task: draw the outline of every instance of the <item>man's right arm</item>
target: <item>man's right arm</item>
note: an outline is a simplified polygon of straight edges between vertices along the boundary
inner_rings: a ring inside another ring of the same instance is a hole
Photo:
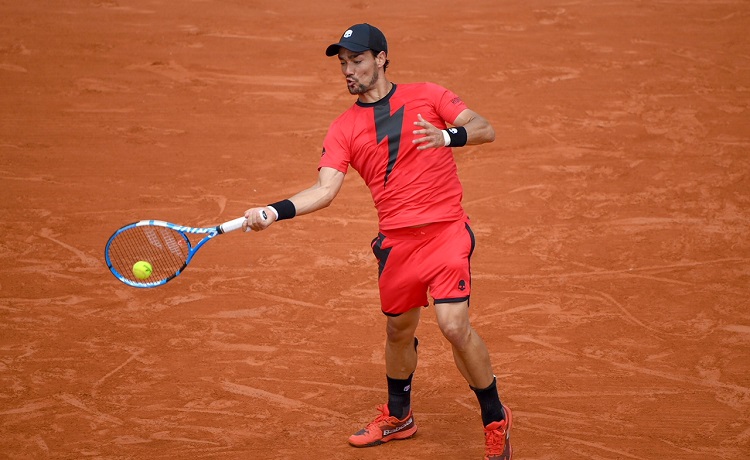
[[[329,206],[338,193],[343,183],[345,177],[344,173],[333,168],[327,167],[322,167],[319,171],[317,183],[312,186],[299,192],[288,199],[294,207],[296,211],[295,215],[301,215],[311,213]],[[246,222],[243,226],[243,230],[249,228],[255,231],[263,230],[276,221],[276,215],[268,206],[248,209],[245,213]]]

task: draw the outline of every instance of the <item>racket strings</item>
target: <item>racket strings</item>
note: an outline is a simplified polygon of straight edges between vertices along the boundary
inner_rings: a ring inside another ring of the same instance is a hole
[[[190,248],[190,242],[184,234],[172,229],[158,226],[138,226],[126,229],[114,237],[109,247],[109,256],[113,267],[124,277],[135,282],[150,282],[157,281],[172,277],[184,267],[188,257]],[[134,264],[139,261],[145,261],[152,265],[153,270],[152,275],[145,279],[138,279],[133,273],[132,269]]]

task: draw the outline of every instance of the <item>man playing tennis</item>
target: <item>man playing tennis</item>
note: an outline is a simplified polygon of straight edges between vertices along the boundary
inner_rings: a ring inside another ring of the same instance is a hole
[[[317,183],[287,199],[262,207],[247,209],[245,228],[260,231],[277,221],[313,212],[328,206],[340,190],[349,166],[357,170],[370,189],[378,213],[379,231],[371,246],[380,268],[378,281],[382,310],[386,317],[386,339],[385,356],[388,402],[378,407],[380,414],[364,428],[351,436],[348,441],[355,447],[367,447],[413,436],[417,429],[411,406],[411,382],[417,363],[417,341],[415,334],[422,308],[429,305],[427,293],[432,297],[439,328],[452,347],[455,364],[478,398],[485,433],[486,460],[511,460],[512,454],[510,443],[511,411],[500,403],[488,349],[469,321],[469,300],[471,291],[470,260],[475,242],[467,216],[461,205],[462,190],[451,148],[493,142],[495,134],[492,126],[451,91],[432,83],[394,84],[386,78],[388,46],[383,32],[368,24],[357,24],[346,30],[338,42],[327,47],[326,56],[337,56],[350,94],[358,96],[354,105],[333,121],[324,140]]]

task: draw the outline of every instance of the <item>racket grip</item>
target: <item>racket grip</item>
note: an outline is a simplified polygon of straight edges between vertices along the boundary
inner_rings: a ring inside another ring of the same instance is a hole
[[[224,223],[219,226],[221,233],[225,233],[233,231],[240,229],[245,221],[245,217],[240,217]]]

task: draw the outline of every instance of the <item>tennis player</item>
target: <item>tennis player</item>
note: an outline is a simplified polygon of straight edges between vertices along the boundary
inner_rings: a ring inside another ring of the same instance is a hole
[[[368,447],[413,436],[417,429],[411,405],[412,378],[417,365],[417,341],[415,334],[422,308],[429,305],[428,293],[432,298],[439,328],[452,347],[455,364],[478,399],[485,434],[486,460],[511,460],[512,454],[510,443],[511,411],[501,404],[486,345],[470,324],[469,305],[471,290],[470,259],[476,243],[462,204],[462,189],[452,152],[453,148],[492,142],[495,136],[492,126],[451,91],[433,83],[395,84],[385,74],[389,63],[386,38],[378,28],[368,24],[356,24],[345,31],[338,42],[327,47],[326,56],[337,56],[349,93],[358,97],[356,102],[331,124],[323,143],[317,182],[309,188],[281,201],[245,211],[246,227],[257,231],[265,229],[275,222],[314,212],[328,206],[338,193],[350,166],[358,172],[370,189],[379,218],[379,232],[372,242],[372,249],[378,263],[381,307],[386,319],[385,358],[388,402],[378,407],[379,413],[375,419],[349,438],[349,444],[358,447]]]

